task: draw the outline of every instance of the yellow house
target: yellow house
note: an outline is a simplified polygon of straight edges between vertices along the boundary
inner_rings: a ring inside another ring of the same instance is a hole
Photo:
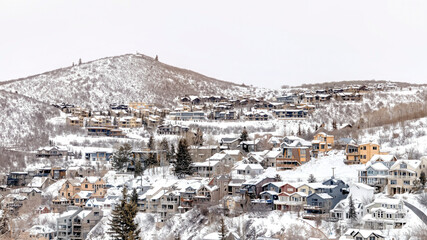
[[[314,137],[312,143],[312,148],[313,156],[317,157],[318,153],[321,152],[327,152],[331,150],[334,145],[334,136],[332,135],[327,135],[327,134],[323,132],[318,132]]]
[[[64,197],[68,200],[72,200],[73,196],[77,193],[81,191],[81,185],[79,181],[77,180],[66,180],[62,186],[59,191],[59,197]]]
[[[101,189],[104,189],[105,187],[105,182],[102,178],[92,177],[86,177],[81,183],[81,191],[87,191],[96,192]]]
[[[368,162],[372,157],[373,156],[377,154],[380,155],[384,155],[389,153],[384,152],[380,152],[380,146],[379,144],[371,143],[366,143],[358,145],[354,144],[347,144],[346,149],[346,159],[345,163],[348,164],[360,164],[360,163],[364,164]]]
[[[118,127],[125,128],[135,128],[142,127],[142,120],[143,119],[134,117],[128,116],[127,117],[123,117],[119,118],[117,122],[118,126]]]
[[[309,185],[310,184],[304,184],[298,187],[297,188],[297,192],[305,193],[305,194],[309,195],[316,192],[314,187]]]
[[[74,126],[84,127],[83,126],[84,122],[84,118],[82,117],[76,117],[72,116],[74,117],[67,117],[66,120],[67,125]]]

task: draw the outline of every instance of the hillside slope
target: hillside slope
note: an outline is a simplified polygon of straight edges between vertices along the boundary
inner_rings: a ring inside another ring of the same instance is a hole
[[[127,103],[131,101],[141,101],[155,104],[161,106],[170,106],[174,99],[185,94],[200,95],[217,95],[232,96],[249,91],[249,87],[244,87],[231,83],[214,79],[191,71],[170,66],[157,61],[152,58],[139,54],[127,54],[119,56],[104,58],[79,65],[60,69],[25,78],[4,82],[0,85],[0,89],[15,92],[48,103],[64,102],[91,108],[105,108],[110,103]]]

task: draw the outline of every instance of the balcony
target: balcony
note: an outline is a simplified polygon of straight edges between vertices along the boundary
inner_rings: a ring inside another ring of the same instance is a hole
[[[343,162],[348,165],[359,164],[360,164],[360,160],[349,160],[345,159]]]

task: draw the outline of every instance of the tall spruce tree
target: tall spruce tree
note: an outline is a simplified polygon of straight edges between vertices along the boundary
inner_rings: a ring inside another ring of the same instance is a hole
[[[308,183],[315,183],[316,181],[316,179],[313,174],[310,174],[308,179]]]
[[[150,136],[149,141],[147,147],[149,148],[150,152],[148,155],[147,164],[148,167],[151,167],[157,164],[156,156],[153,151],[155,151],[155,141],[153,137],[154,136]]]
[[[122,199],[119,204],[115,206],[114,210],[112,211],[109,225],[111,230],[113,233],[112,235],[115,240],[124,240],[133,239],[138,240],[139,238],[140,231],[137,224],[135,222],[135,218],[138,211],[136,204],[131,201],[129,203],[127,200],[128,196],[127,195],[127,189],[128,188],[124,187],[122,193]]]
[[[193,145],[199,146],[203,145],[203,134],[200,128],[197,128],[196,134],[194,136],[193,141]]]
[[[131,195],[131,203],[136,204],[137,204],[138,198],[138,196],[136,188],[134,188]]]
[[[192,168],[192,159],[188,149],[188,144],[186,139],[182,137],[179,141],[178,146],[178,150],[176,156],[176,160],[174,163],[174,169],[175,173],[178,177],[182,177],[186,175],[190,175],[193,173]]]
[[[352,196],[350,194],[349,201],[349,213],[348,211],[349,219],[350,219],[352,223],[357,220],[357,216],[353,200]]]
[[[426,174],[423,170],[420,174],[419,178],[420,184],[421,182],[422,187],[425,187],[426,183]]]
[[[134,169],[134,173],[135,177],[138,176],[142,175],[144,170],[142,166],[141,161],[137,160],[135,160]]]
[[[113,168],[120,171],[124,171],[128,164],[129,163],[131,163],[133,157],[132,156],[132,148],[130,144],[125,143],[124,145],[120,146],[118,150],[114,152],[112,160],[112,164]]]
[[[169,162],[170,162],[171,158],[171,152],[169,148],[169,144],[166,138],[163,138],[161,142],[160,143],[160,150],[162,150],[162,153],[160,154],[164,154],[166,157],[166,161]]]
[[[240,136],[240,141],[248,141],[248,131],[247,133],[246,127],[244,127]]]

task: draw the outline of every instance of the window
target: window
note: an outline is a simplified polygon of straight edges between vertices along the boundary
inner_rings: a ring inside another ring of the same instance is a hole
[[[325,145],[321,145],[321,149],[325,149]]]
[[[88,188],[88,184],[85,184],[85,188]]]
[[[376,240],[376,238],[374,237],[369,237],[369,240]]]
[[[377,147],[375,146],[374,145],[373,150],[377,150]]]
[[[390,184],[395,185],[397,184],[397,181],[395,180],[390,180]]]
[[[405,186],[406,185],[410,185],[410,181],[407,181],[407,180],[403,182]]]

